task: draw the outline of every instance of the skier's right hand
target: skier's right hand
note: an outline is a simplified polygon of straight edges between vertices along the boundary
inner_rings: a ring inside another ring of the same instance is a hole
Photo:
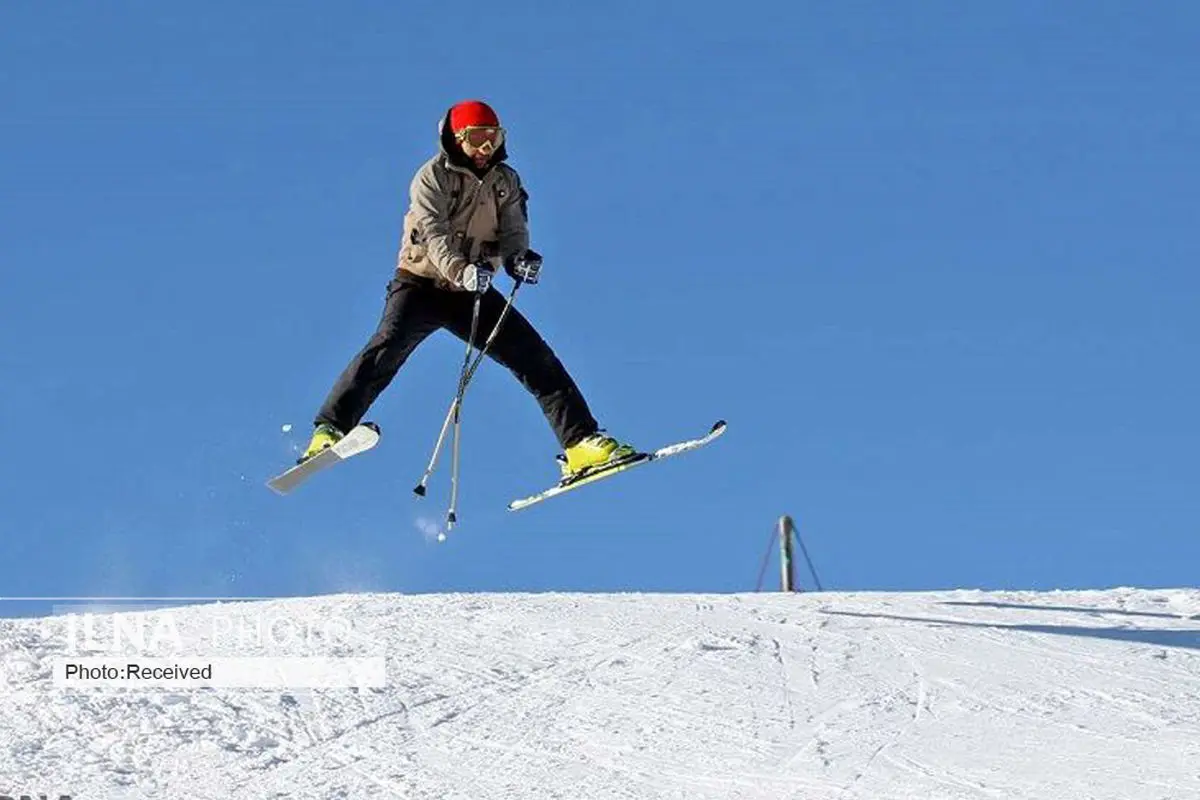
[[[463,270],[460,280],[461,285],[468,291],[483,294],[488,290],[495,272],[494,267],[487,261],[480,261],[475,263],[467,265]]]

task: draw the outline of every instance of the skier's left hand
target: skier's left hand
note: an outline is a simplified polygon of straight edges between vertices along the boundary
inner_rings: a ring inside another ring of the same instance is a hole
[[[534,250],[528,249],[522,254],[509,257],[505,262],[505,271],[515,280],[519,280],[525,283],[537,284],[543,260],[541,255]]]

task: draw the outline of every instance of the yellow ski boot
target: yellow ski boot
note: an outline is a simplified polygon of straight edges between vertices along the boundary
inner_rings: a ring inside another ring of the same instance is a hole
[[[345,435],[330,423],[320,423],[315,428],[310,443],[302,456],[298,459],[298,463],[302,463],[335,444]]]
[[[608,465],[625,460],[637,454],[636,448],[627,444],[623,444],[600,431],[565,449],[565,454],[558,456],[563,481],[569,481],[585,474],[597,471]]]

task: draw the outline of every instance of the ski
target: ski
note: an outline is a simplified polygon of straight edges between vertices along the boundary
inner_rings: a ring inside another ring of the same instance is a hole
[[[374,448],[380,439],[381,432],[379,427],[373,423],[367,422],[355,427],[336,443],[314,456],[295,465],[267,481],[267,486],[280,495],[286,495],[307,480],[313,475],[349,458]]]
[[[726,428],[726,421],[720,420],[714,424],[706,435],[698,438],[681,441],[662,447],[654,451],[638,453],[620,461],[582,474],[560,482],[552,487],[527,497],[514,500],[508,504],[508,510],[513,511],[520,510],[594,482],[651,462],[674,456],[700,448],[710,443],[723,434]]]

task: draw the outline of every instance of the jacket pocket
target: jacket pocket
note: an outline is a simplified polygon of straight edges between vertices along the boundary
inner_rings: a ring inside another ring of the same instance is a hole
[[[409,263],[416,264],[423,262],[427,252],[427,246],[423,243],[406,243],[402,257],[403,260]]]

